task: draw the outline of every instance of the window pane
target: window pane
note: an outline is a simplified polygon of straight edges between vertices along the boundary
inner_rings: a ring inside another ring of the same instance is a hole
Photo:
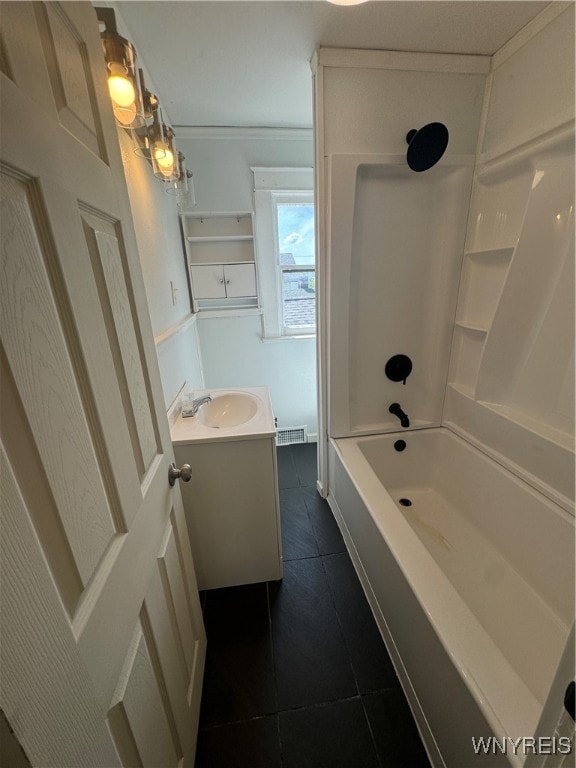
[[[284,327],[293,328],[315,326],[315,273],[312,269],[303,271],[287,270],[282,270],[282,293],[283,323]]]
[[[315,261],[314,238],[314,207],[312,203],[278,203],[277,207],[278,252],[280,264],[314,265]]]

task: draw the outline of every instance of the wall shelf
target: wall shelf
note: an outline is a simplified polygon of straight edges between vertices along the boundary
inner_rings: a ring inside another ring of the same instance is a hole
[[[215,264],[223,265],[224,266],[229,265],[240,264],[253,263],[253,260],[235,259],[230,259],[214,261],[210,260],[189,262],[189,268],[200,266],[212,266]]]
[[[181,224],[190,278],[194,311],[238,309],[238,299],[241,306],[259,307],[254,244],[253,213],[245,211],[224,212],[185,212],[181,214]]]
[[[253,241],[253,236],[249,235],[229,235],[225,236],[187,236],[186,238],[187,242],[194,243],[225,242],[230,242]]]

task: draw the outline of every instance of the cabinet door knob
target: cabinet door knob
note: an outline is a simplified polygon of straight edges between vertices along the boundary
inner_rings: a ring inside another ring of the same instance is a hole
[[[192,476],[191,468],[189,464],[183,464],[181,468],[177,470],[175,463],[173,462],[169,465],[168,476],[169,485],[172,487],[174,486],[177,479],[180,479],[184,482],[189,482]]]

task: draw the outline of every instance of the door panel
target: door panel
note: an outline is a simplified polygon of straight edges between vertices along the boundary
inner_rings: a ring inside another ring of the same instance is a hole
[[[176,766],[182,756],[180,749],[174,745],[167,713],[164,707],[161,687],[162,681],[157,676],[152,656],[156,656],[154,649],[149,649],[149,638],[145,637],[143,630],[142,623],[138,622],[134,635],[131,641],[108,717],[119,754],[126,759],[129,747],[135,748],[139,761],[135,764],[154,768],[165,765]],[[150,723],[154,723],[154,729],[150,728]]]
[[[32,181],[1,174],[1,192],[3,201],[2,238],[3,260],[0,293],[2,330],[4,350],[33,433],[45,472],[83,585],[87,584],[117,529],[113,519],[109,490],[101,474],[92,471],[93,466],[99,465],[93,438],[84,410],[75,372],[67,350],[79,344],[64,331],[55,296],[57,276],[51,268],[51,245],[46,237],[38,236],[38,232],[45,232],[49,223]]]
[[[0,169],[2,205],[2,257],[0,279],[0,351],[2,398],[0,417],[3,511],[2,530],[3,574],[0,703],[32,763],[44,766],[193,765],[205,647],[205,637],[179,487],[170,490],[166,475],[173,456],[115,127],[107,92],[105,69],[95,13],[90,3],[2,3],[2,76],[0,92],[3,123]]]
[[[55,109],[50,80],[40,36],[36,23],[36,13],[32,3],[14,2],[11,7],[1,6],[1,22],[0,47],[2,51],[2,72],[21,87],[45,112],[50,113]],[[27,48],[20,43],[24,38],[31,44]]]
[[[143,477],[159,451],[158,441],[151,415],[151,405],[135,325],[135,319],[132,314],[133,300],[125,281],[124,260],[120,251],[120,247],[113,224],[104,220],[98,221],[94,215],[83,212],[82,219],[93,271],[106,326],[108,341],[113,352],[116,374],[122,385],[121,390],[139,476]]]
[[[2,662],[1,705],[19,741],[33,765],[52,766],[103,766],[114,768],[121,765],[103,719],[96,717],[98,710],[89,686],[73,684],[74,675],[83,673],[78,667],[75,643],[57,593],[52,587],[50,574],[12,468],[0,442],[0,469],[2,501],[2,525],[0,529],[0,554],[2,562],[2,645],[0,649]],[[45,663],[41,666],[37,661],[39,651],[43,654]],[[25,576],[22,567],[23,562],[26,566]]]
[[[1,435],[18,435],[18,440],[14,440],[5,446],[9,453],[7,458],[15,473],[17,482],[52,578],[69,617],[73,616],[83,590],[83,585],[59,516],[59,511],[52,494],[30,426],[4,353],[0,344],[0,390],[1,394],[0,431]]]
[[[35,6],[36,17],[51,84],[54,105],[58,112],[59,121],[80,141],[93,152],[99,155],[103,142],[89,61],[85,44],[73,21],[58,3],[51,2],[47,4],[39,4]]]

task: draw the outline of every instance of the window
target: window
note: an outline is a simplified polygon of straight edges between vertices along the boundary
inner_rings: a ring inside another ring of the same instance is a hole
[[[281,325],[283,334],[309,334],[315,332],[315,315],[316,311],[315,290],[314,214],[314,206],[310,195],[299,195],[289,197],[273,195],[276,214],[276,257],[281,303]]]
[[[274,338],[311,336],[315,335],[316,292],[313,181],[312,169],[298,168],[282,169],[253,168],[255,183],[255,241],[261,302],[263,313],[263,338]]]

